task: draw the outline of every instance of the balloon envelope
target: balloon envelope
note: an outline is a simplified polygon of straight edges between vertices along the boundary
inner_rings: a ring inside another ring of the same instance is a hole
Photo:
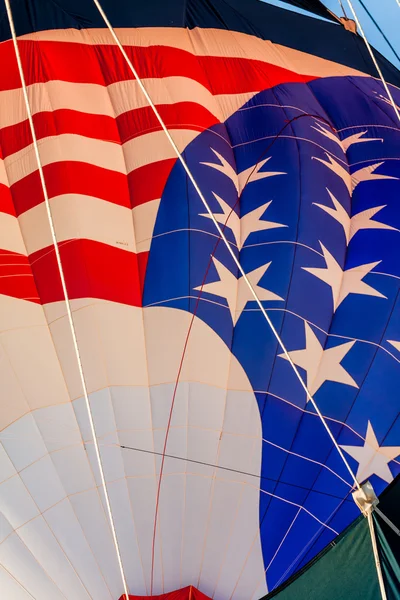
[[[237,600],[261,597],[303,566],[359,514],[351,495],[354,481],[343,459],[359,481],[369,479],[378,494],[399,473],[400,435],[398,388],[400,383],[399,254],[400,136],[395,113],[361,39],[340,27],[253,2],[190,2],[104,3],[104,9],[204,198],[200,198],[93,3],[47,5],[27,1],[11,5],[48,200],[46,207],[14,49],[4,13],[1,29],[0,117],[1,337],[1,575],[7,598],[74,599],[116,599],[125,591],[118,556],[130,595],[159,595],[192,585],[208,597]],[[400,106],[400,75],[384,58],[378,58],[396,104]],[[288,354],[283,351],[237,265],[245,274]],[[296,367],[314,400],[310,403],[287,356]],[[69,316],[60,271],[65,279],[72,320]],[[61,260],[57,261],[47,206]],[[226,240],[221,240],[216,224],[223,228]]]

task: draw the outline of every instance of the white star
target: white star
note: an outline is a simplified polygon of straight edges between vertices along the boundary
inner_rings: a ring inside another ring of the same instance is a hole
[[[385,229],[399,231],[398,229],[377,221],[371,220],[373,216],[383,209],[386,205],[379,206],[368,209],[357,214],[350,218],[350,217],[344,208],[330,191],[327,187],[327,190],[335,208],[333,208],[317,203],[313,203],[330,215],[342,225],[346,239],[347,245],[357,232],[363,229]]]
[[[212,168],[226,175],[233,183],[239,195],[247,183],[251,183],[258,180],[273,176],[287,174],[283,172],[267,172],[269,171],[260,172],[260,169],[269,161],[271,157],[269,157],[252,166],[238,174],[237,174],[235,170],[223,156],[214,149],[211,149],[217,158],[219,162],[215,163],[205,162],[199,163]]]
[[[384,446],[379,446],[375,433],[369,420],[368,424],[365,442],[363,446],[353,446],[341,445],[341,448],[356,460],[359,464],[356,476],[359,481],[362,482],[369,478],[374,473],[389,484],[394,478],[389,468],[388,463],[400,455],[400,447]]]
[[[312,157],[326,166],[342,179],[346,186],[350,195],[351,195],[358,184],[364,181],[387,179],[397,179],[396,177],[388,176],[375,173],[375,170],[383,164],[383,162],[376,163],[359,169],[351,174],[338,162],[333,157],[327,153],[325,153],[328,160],[324,160],[317,157]]]
[[[387,340],[394,348],[400,352],[400,341],[391,340]]]
[[[325,127],[319,122],[315,122],[316,127],[311,127],[323,135],[337,144],[342,148],[343,152],[347,152],[348,149],[354,144],[360,144],[363,142],[383,142],[383,138],[362,138],[367,133],[367,130],[359,132],[349,136],[343,140],[340,139],[338,135],[333,132],[332,130]]]
[[[320,243],[326,264],[326,268],[313,268],[301,267],[305,270],[326,283],[332,288],[332,292],[334,308],[334,311],[349,294],[356,294],[374,296],[382,298],[387,298],[369,285],[362,281],[365,276],[382,261],[360,265],[344,271],[326,248]]]
[[[351,135],[346,138],[342,140],[331,130],[324,127],[320,122],[316,122],[316,127],[311,127],[319,133],[338,144],[342,148],[345,153],[351,145],[359,143],[375,141],[379,141],[383,142],[383,139],[379,138],[363,138],[364,135],[367,134],[367,130]]]
[[[240,250],[251,233],[258,231],[266,230],[288,226],[286,225],[270,221],[261,220],[261,218],[270,205],[272,200],[248,213],[240,218],[236,212],[221,198],[213,192],[214,197],[216,198],[223,212],[221,213],[213,213],[217,222],[223,225],[227,222],[227,226],[232,230],[238,249]],[[207,212],[199,215],[206,218],[212,218]],[[229,220],[227,221],[229,215]]]
[[[368,133],[366,129],[365,131],[354,134],[349,136],[341,141],[342,146],[344,151],[346,152],[351,145],[359,143],[362,143],[374,141],[378,141],[383,142],[383,138],[364,138],[363,136]]]
[[[232,273],[219,261],[213,257],[213,262],[219,277],[219,281],[203,285],[203,291],[225,298],[227,302],[232,318],[235,325],[248,301],[254,300],[249,288],[242,276],[238,278]],[[265,288],[258,285],[260,281],[271,264],[270,262],[246,274],[258,297],[262,301],[281,301],[284,299]],[[197,286],[194,290],[201,290],[201,286]]]
[[[399,178],[390,176],[378,174],[375,173],[375,170],[385,162],[383,161],[362,168],[352,173],[351,177],[352,181],[352,190],[354,190],[358,184],[364,181],[376,180],[387,179],[393,179],[395,180]]]
[[[305,370],[307,374],[306,383],[311,395],[315,394],[325,381],[330,381],[344,384],[358,388],[357,384],[347,371],[342,367],[340,363],[356,342],[352,341],[324,350],[317,337],[309,325],[305,322],[306,349],[292,351],[288,353],[294,364]],[[283,353],[278,356],[287,360]]]

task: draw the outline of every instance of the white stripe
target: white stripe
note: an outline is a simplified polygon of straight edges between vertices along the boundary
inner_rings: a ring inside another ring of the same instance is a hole
[[[140,167],[154,162],[177,157],[166,139],[162,131],[157,131],[131,139],[122,145],[72,134],[66,134],[48,137],[38,141],[40,155],[43,166],[64,161],[78,161],[121,173],[126,174]],[[10,186],[38,170],[33,144],[5,158],[4,163]],[[198,131],[178,130],[171,129],[171,133],[180,151],[184,150],[187,145],[198,135]]]
[[[6,185],[8,188],[9,184],[8,179],[5,167],[4,162],[1,158],[0,161],[0,184]]]
[[[1,234],[0,241],[0,249],[16,253],[26,255],[26,251],[23,239],[22,238],[18,220],[15,216],[5,213],[0,213],[0,230]],[[13,262],[11,256],[10,263]]]
[[[148,105],[135,80],[120,81],[106,86],[90,83],[76,83],[57,80],[53,80],[43,83],[36,83],[28,86],[28,92],[33,114],[65,109],[96,115],[102,115],[114,118],[126,112],[148,106]],[[149,78],[144,81],[156,104],[170,105],[179,102],[192,102],[202,106],[212,113],[215,117],[221,120],[220,97],[224,104],[228,101],[236,109],[254,95],[254,91],[244,94],[213,95],[205,86],[188,77],[173,76],[162,78]],[[22,90],[18,89],[0,91],[0,128],[12,126],[27,120]]]
[[[50,202],[58,241],[62,242],[74,239],[87,239],[102,243],[131,252],[143,252],[149,250],[160,199],[154,200],[138,206],[132,209],[114,204],[94,197],[77,194],[66,194],[52,198]],[[9,215],[0,213],[0,230],[4,231],[1,242],[2,249],[29,255],[52,245],[51,233],[48,225],[45,204],[41,203],[21,215],[18,219]],[[21,230],[24,237],[22,241]]]

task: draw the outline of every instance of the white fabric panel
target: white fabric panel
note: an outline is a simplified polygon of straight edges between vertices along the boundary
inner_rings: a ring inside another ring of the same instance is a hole
[[[151,430],[152,426],[152,414],[148,387],[113,387],[109,389],[112,397],[113,410],[117,428],[121,434],[125,430]]]
[[[15,216],[2,212],[0,212],[0,223],[1,239],[0,244],[2,249],[7,251],[25,255],[26,253],[26,248],[21,233],[18,220]],[[10,258],[10,263],[14,262],[12,255]]]
[[[146,577],[146,585],[148,590],[150,590],[152,543],[155,509],[156,488],[157,484],[155,477],[127,479],[135,522],[138,542],[141,553],[143,566]],[[161,593],[162,589],[162,584],[161,547],[159,541],[160,537],[160,533],[158,528],[155,549],[153,594]]]
[[[261,424],[255,433],[254,427],[255,423],[259,420],[259,411],[258,404],[253,399],[254,397],[252,392],[245,392],[229,389],[226,393],[226,402],[224,418],[224,431],[234,434],[243,435],[262,435]]]
[[[128,587],[135,590],[136,595],[148,595],[146,588],[141,553],[138,544],[136,529],[136,521],[140,519],[140,515],[134,515],[133,508],[126,480],[122,479],[112,482],[109,486],[109,493],[112,506],[117,508],[113,513],[117,535],[123,563],[128,582]]]
[[[136,246],[130,208],[111,203],[91,196],[76,194],[65,194],[54,197],[50,201],[51,209],[58,243],[68,240],[77,239],[89,239],[132,252],[136,252]],[[44,202],[21,214],[18,218],[26,246],[26,252],[30,254],[47,247],[53,245],[45,204]]]
[[[68,403],[36,410],[33,414],[37,426],[41,433],[44,442],[49,452],[63,449],[64,447],[76,445],[82,443],[82,438],[78,423],[72,405],[69,401]]]
[[[19,529],[18,534],[21,539],[29,550],[39,563],[46,566],[46,572],[51,579],[56,582],[60,590],[67,599],[80,600],[89,600],[90,597],[81,580],[43,518],[40,517],[35,519]]]
[[[47,454],[47,450],[40,433],[37,427],[32,414],[28,414],[9,426],[5,432],[0,433],[0,439],[10,459],[18,472]]]
[[[132,211],[136,241],[136,252],[142,252],[149,251],[151,245],[154,228],[161,199],[155,199],[133,208]]]
[[[29,410],[29,406],[24,395],[20,382],[13,368],[10,360],[1,343],[0,346],[0,378],[2,389],[2,396],[0,399],[0,427],[5,427],[11,423]],[[12,402],[8,401],[12,398]]]
[[[31,410],[68,400],[63,376],[48,328],[43,326],[6,330],[2,335],[2,345],[7,354],[22,390]]]
[[[39,514],[38,509],[20,478],[18,474],[3,482],[0,486],[0,510],[15,530],[16,529]]]
[[[198,585],[198,579],[201,571],[201,567],[203,556],[203,549],[204,537],[207,526],[209,503],[212,483],[212,479],[206,476],[208,468],[190,465],[190,469],[195,468],[198,473],[203,468],[204,476],[193,475],[189,473],[186,477],[185,489],[186,497],[191,499],[185,503],[184,523],[182,545],[182,586],[191,584]]]
[[[82,492],[93,488],[95,484],[92,473],[89,466],[85,450],[82,445],[77,446],[69,446],[52,454],[52,460],[56,468],[62,484],[67,494],[70,495]]]
[[[181,578],[181,571],[183,523],[183,519],[185,504],[185,476],[182,474],[170,475],[171,469],[168,468],[162,482],[158,523],[162,550],[163,576],[164,590],[170,590],[176,588],[177,584]],[[181,472],[185,463],[179,461]]]
[[[202,546],[204,550],[204,559],[202,565],[200,580],[200,587],[206,595],[213,596],[220,572],[231,531],[235,521],[238,504],[241,500],[244,484],[222,480],[216,478],[212,490],[212,507],[210,512],[208,525],[205,531]],[[226,594],[229,598],[233,590],[234,584],[231,577],[231,590]],[[258,524],[258,512],[255,517]]]
[[[21,478],[41,512],[45,511],[62,500],[66,495],[59,478],[55,467],[49,455],[47,455],[29,466],[20,473]]]
[[[32,600],[33,597],[26,591],[18,581],[14,578],[0,565],[0,589],[5,598],[8,598],[14,600]]]
[[[50,112],[62,109],[66,109],[89,113],[114,117],[112,106],[105,87],[100,85],[83,83],[74,83],[56,80],[52,80],[42,83],[37,83],[27,86],[28,95],[31,109],[33,115],[42,112]],[[14,125],[27,120],[26,107],[21,89],[13,89],[0,92],[0,127],[2,128]],[[9,106],[13,106],[13,111],[9,110]]]
[[[94,598],[102,600],[110,597],[109,591],[107,587],[80,525],[73,510],[69,501],[64,500],[46,512],[46,520],[49,525],[56,536],[60,544],[74,568],[79,571],[82,580],[90,595]]]
[[[129,174],[134,170],[151,163],[167,159],[173,159],[177,156],[163,130],[145,134],[134,138],[126,142],[122,146],[126,163],[126,169]],[[169,128],[169,132],[180,152],[183,152],[193,139],[199,135],[199,131]]]
[[[0,545],[14,530],[14,529],[7,519],[5,517],[1,511],[0,512]]]
[[[250,582],[255,585],[263,576],[263,562],[258,530],[259,479],[218,469],[215,464],[259,474],[261,457],[261,427],[256,399],[239,364],[219,337],[200,320],[196,320],[176,397],[166,453],[178,458],[165,458],[156,540],[154,594],[188,584],[196,585],[200,573],[200,588],[208,594],[218,587],[223,597],[235,588],[237,570],[228,568],[230,544],[242,540],[240,557],[249,556],[243,576],[247,581],[247,592],[235,592],[234,600],[246,600]],[[151,555],[156,493],[161,460],[153,451],[162,452],[176,377],[190,316],[182,311],[157,307],[141,309],[101,301],[81,300],[72,302],[85,375],[91,388],[90,400],[118,538],[131,592],[144,595],[150,592]],[[102,600],[113,600],[122,594],[121,580],[104,504],[98,467],[84,399],[78,395],[74,401],[40,408],[6,428],[2,434],[7,446],[6,472],[9,476],[0,491],[5,516],[14,528],[38,517],[38,505],[61,547],[91,595]],[[79,395],[79,380],[63,366],[71,359],[64,303],[57,303],[46,308],[65,377],[70,389]],[[19,455],[15,436],[30,440],[26,452]],[[45,554],[35,548],[36,568],[41,573],[39,563],[47,564]],[[15,454],[25,486],[13,470],[12,458]],[[226,393],[226,384],[233,379],[237,388]],[[119,444],[149,451],[143,452],[119,448]],[[65,575],[65,585],[75,585],[71,579]],[[39,524],[26,531],[39,532]]]
[[[233,599],[238,598],[248,597],[255,588],[258,582],[254,575],[254,562],[259,561],[259,570],[258,577],[262,576],[259,583],[260,595],[255,598],[260,598],[268,592],[262,570],[263,566],[260,560],[262,554],[259,536],[259,518],[255,519],[253,514],[248,511],[248,502],[255,490],[251,487],[243,485],[242,494],[238,503],[230,537],[227,543],[216,589],[215,597],[230,597],[232,593],[232,583],[238,581],[238,587],[233,595]]]
[[[175,384],[155,386],[150,388],[150,398],[152,414],[153,429],[162,429],[164,434],[168,423]],[[178,427],[186,427],[188,418],[188,394],[189,386],[187,382],[183,382],[178,384],[175,396],[174,405],[171,422],[171,429]]]
[[[223,425],[224,417],[224,413],[227,393],[225,389],[221,389],[195,383],[190,383],[190,395],[189,406],[188,423],[189,427],[205,428],[220,431]]]
[[[99,569],[110,592],[111,599],[119,598],[121,591],[121,579],[116,558],[110,527],[101,502],[97,490],[90,490],[71,497],[70,501],[76,516],[81,525],[84,534],[98,565]]]
[[[11,461],[2,443],[0,441],[0,482],[4,481],[17,473],[15,467]],[[3,433],[3,440],[5,436]],[[0,439],[2,442],[1,438]]]
[[[4,566],[21,584],[31,595],[36,600],[66,600],[65,597],[57,586],[50,578],[43,568],[39,564],[15,532],[0,546],[0,564]]]
[[[122,453],[124,464],[124,468],[126,477],[143,477],[155,474],[156,457],[152,453],[154,450],[154,444],[153,431],[125,431],[119,432],[119,438],[121,445],[125,445],[131,447],[147,451],[148,452],[140,452],[123,448]]]
[[[190,428],[188,431],[188,442],[187,456],[192,460],[200,462],[204,462],[213,465],[217,463],[218,457],[218,451],[220,436],[220,431],[215,431],[204,429]],[[210,475],[210,467],[204,467],[195,463],[188,463],[187,468],[187,472],[191,473],[206,474]]]
[[[146,349],[144,339],[142,309],[95,299],[85,306],[80,301],[72,301],[73,314],[80,352],[84,369],[87,388],[89,393],[113,385],[147,385]],[[76,399],[83,395],[68,322],[65,313],[65,307],[60,302],[54,308],[51,304],[47,310],[51,331],[53,335],[71,398]]]

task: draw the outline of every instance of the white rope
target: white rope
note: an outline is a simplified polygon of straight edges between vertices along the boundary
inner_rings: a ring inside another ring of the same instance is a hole
[[[70,303],[57,240],[55,230],[52,214],[37,141],[27,90],[26,82],[23,70],[21,58],[18,46],[16,32],[10,4],[10,0],[5,0],[5,4],[17,61],[18,68],[21,81],[23,94],[27,112],[40,179],[53,243],[60,277],[66,305],[67,312],[79,373],[88,414],[91,432],[93,439],[97,461],[104,493],[107,511],[123,584],[126,600],[128,600],[129,595],[113,518],[111,508],[110,500],[106,484],[94,422],[89,400],[88,392],[83,369]]]
[[[349,6],[352,12],[354,19],[359,30],[363,38],[369,53],[371,57],[377,71],[388,96],[389,101],[393,108],[398,120],[400,121],[400,115],[399,110],[394,100],[387,83],[378,64],[374,54],[365,34],[360,23],[353,6],[351,0],[347,0]],[[396,0],[399,2],[400,0]]]
[[[351,476],[357,488],[361,489],[356,477],[318,407],[290,356],[285,346],[247,276],[242,267],[231,246],[222,230],[191,172],[174,141],[143,83],[122,45],[98,0],[92,0],[99,11],[113,38],[119,48],[138,84],[164,132],[176,155],[214,224],[221,238],[228,250],[234,262],[250,291],[260,310],[272,331],[285,356],[297,377],[306,394],[307,398],[312,404]]]
[[[400,531],[389,518],[384,515],[380,509],[376,506],[374,510],[382,519],[392,530],[396,535],[400,537]]]
[[[377,544],[372,514],[372,510],[368,510],[367,516],[374,557],[377,574],[380,589],[382,600],[387,600],[387,597],[384,582],[381,566]]]

